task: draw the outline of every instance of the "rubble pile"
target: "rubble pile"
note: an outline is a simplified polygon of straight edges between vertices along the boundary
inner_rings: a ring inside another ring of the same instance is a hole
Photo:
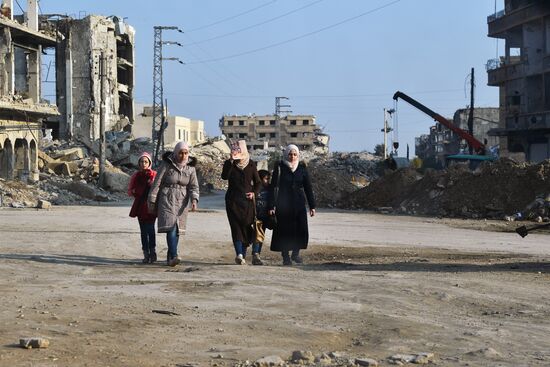
[[[508,159],[502,159],[496,162],[485,162],[472,172],[465,165],[459,165],[440,171],[427,170],[424,174],[411,168],[389,172],[370,185],[351,194],[343,200],[341,207],[355,209],[375,209],[399,213],[470,218],[502,218],[505,214],[519,212],[537,196],[550,192],[550,160],[537,164],[517,163]]]
[[[373,155],[367,152],[353,153],[340,153],[336,152],[326,156],[314,158],[307,163],[318,207],[326,207],[331,208],[340,206],[343,199],[359,189],[365,187],[378,178],[380,158]]]
[[[202,144],[194,146],[191,150],[191,155],[197,158],[197,165],[196,167],[201,193],[207,193],[213,190],[220,190],[227,189],[227,181],[221,179],[221,174],[224,161],[229,157],[230,149],[226,142],[220,139],[213,139]]]

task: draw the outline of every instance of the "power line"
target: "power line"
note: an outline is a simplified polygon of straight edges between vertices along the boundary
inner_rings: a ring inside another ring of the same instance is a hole
[[[269,23],[299,11],[312,6],[325,0],[317,0],[303,6],[295,9],[288,12],[272,18],[266,20],[237,30],[224,34],[210,38],[202,40],[192,43],[185,45],[187,46],[200,44],[208,42],[229,36],[238,33]]]
[[[189,30],[186,31],[187,33],[196,31],[200,30],[219,24],[236,18],[246,14],[250,13],[259,9],[267,6],[277,1],[278,0],[273,0],[269,2],[253,8],[240,13],[220,20],[212,23],[208,24]]]
[[[240,77],[230,70],[231,69],[223,68],[226,73],[231,75],[236,80],[240,83],[244,85],[245,83],[248,88],[254,90],[255,92],[259,92],[255,85],[253,85],[245,80],[240,78]],[[220,75],[223,79],[232,84],[234,84],[222,74],[218,72],[218,71],[214,69],[208,64],[202,64],[204,65],[215,72],[216,74]],[[209,57],[213,57],[203,46],[199,45],[196,46],[205,54]],[[192,49],[188,49],[188,50],[198,61],[199,57],[194,54],[191,50]],[[188,38],[193,42],[192,38],[187,35],[184,36]]]
[[[402,0],[395,0],[379,7],[373,9],[352,17],[344,19],[344,20],[316,30],[290,39],[259,48],[223,57],[206,60],[200,60],[191,64],[214,62],[246,55],[254,53],[278,46],[298,40],[335,27],[373,13],[397,3]]]
[[[289,95],[289,98],[352,98],[375,97],[385,97],[392,96],[395,92],[386,92],[388,93],[365,94],[336,95]],[[230,95],[208,94],[196,94],[174,93],[170,93],[173,95],[178,95],[190,97],[197,97],[228,98],[273,98],[277,95]],[[462,91],[464,89],[447,89],[443,90],[433,90],[410,92],[416,94],[434,94],[441,93]],[[185,64],[189,66],[189,63]]]

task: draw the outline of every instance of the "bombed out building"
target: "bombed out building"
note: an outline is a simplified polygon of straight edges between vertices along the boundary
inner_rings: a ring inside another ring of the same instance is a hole
[[[97,154],[99,150],[100,122],[104,122],[106,131],[120,131],[128,128],[134,120],[134,29],[120,18],[92,15],[79,19],[57,14],[38,14],[38,0],[28,0],[21,14],[14,14],[14,0],[2,0],[0,19],[0,179],[38,180],[38,149],[44,132],[51,128],[54,138],[60,138],[84,145]],[[51,102],[44,98],[44,89],[52,88]],[[47,66],[43,57],[54,56]]]
[[[57,108],[42,99],[41,71],[41,61],[43,52],[47,49],[54,49],[56,45],[56,36],[39,30],[38,11],[38,5],[36,0],[27,0],[27,10],[23,15],[13,16],[13,0],[3,0],[1,5],[0,26],[0,177],[4,179],[38,180],[38,146],[40,142],[42,122],[48,118],[58,116]]]

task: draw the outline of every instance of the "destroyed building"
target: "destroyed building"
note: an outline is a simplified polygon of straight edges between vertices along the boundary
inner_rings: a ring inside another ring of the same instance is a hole
[[[500,126],[491,131],[492,135],[499,137],[501,156],[534,162],[538,162],[550,157],[550,2],[540,0],[504,0],[505,8],[488,17],[488,36],[505,40],[505,54],[496,59],[489,60],[487,64],[488,85],[499,87],[500,101]]]
[[[0,178],[38,181],[38,146],[41,135],[41,125],[43,120],[49,117],[58,115],[57,107],[46,103],[41,97],[42,88],[41,83],[41,57],[44,50],[50,48],[55,48],[56,44],[55,35],[47,34],[39,29],[38,10],[38,0],[27,0],[27,11],[22,15],[14,16],[13,0],[2,0],[0,24]]]
[[[164,141],[167,146],[173,145],[179,141],[185,141],[191,145],[195,145],[204,142],[206,138],[204,127],[204,121],[175,115],[170,115],[167,110],[165,112],[167,125],[164,131]],[[152,136],[153,106],[142,106],[142,112],[136,115],[134,124],[132,126],[132,135],[136,138],[146,137],[151,138]]]
[[[91,15],[81,19],[74,19],[67,17],[52,20],[52,16],[41,16],[46,23],[55,28],[59,35],[56,52],[56,71],[57,103],[60,114],[57,136],[63,139],[71,139],[82,143],[97,153],[100,134],[101,107],[102,99],[105,104],[104,118],[106,130],[122,131],[128,125],[134,122],[134,102],[133,98],[134,80],[134,29],[121,18],[113,16],[109,17]],[[100,68],[102,54],[105,59],[105,68],[103,82]],[[102,81],[104,90],[102,93]]]
[[[445,166],[445,157],[449,155],[463,153],[468,153],[468,146],[466,142],[448,128],[437,122],[435,125],[430,127],[430,133],[415,138],[415,155],[425,161],[429,161],[440,167]],[[497,137],[488,135],[490,130],[498,126],[499,108],[474,108],[473,123],[473,136],[479,141],[484,143],[488,150],[488,154],[495,150],[499,142]],[[454,114],[452,121],[453,125],[467,131],[468,129],[468,118],[470,109],[466,108],[457,110]]]
[[[289,144],[294,144],[303,150],[309,150],[324,154],[328,153],[329,136],[321,131],[323,130],[316,123],[314,115],[289,115],[282,117],[275,115],[225,115],[219,120],[219,125],[222,133],[229,139],[246,139],[249,150],[264,149],[275,147],[285,146]]]

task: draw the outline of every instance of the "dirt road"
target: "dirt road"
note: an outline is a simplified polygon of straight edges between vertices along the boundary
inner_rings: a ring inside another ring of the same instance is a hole
[[[228,226],[219,196],[202,199],[200,212],[191,214],[186,237],[180,251],[184,261],[179,267],[141,265],[138,222],[128,217],[129,206],[55,207],[49,211],[0,209],[0,366],[228,366],[276,354],[287,360],[295,349],[310,351],[317,356],[324,352],[339,351],[345,356],[374,358],[384,367],[393,354],[435,353],[431,366],[550,366],[550,241],[547,234],[531,234],[523,239],[513,233],[501,232],[510,224],[321,211],[310,221],[311,247],[304,252],[305,266],[282,267],[279,256],[263,249],[269,266],[234,266]],[[20,337],[43,336],[51,341],[49,349],[24,350],[16,346]],[[158,234],[159,250],[165,251],[165,238]],[[178,315],[158,314],[151,310],[171,311]],[[500,230],[495,232],[470,228]]]

